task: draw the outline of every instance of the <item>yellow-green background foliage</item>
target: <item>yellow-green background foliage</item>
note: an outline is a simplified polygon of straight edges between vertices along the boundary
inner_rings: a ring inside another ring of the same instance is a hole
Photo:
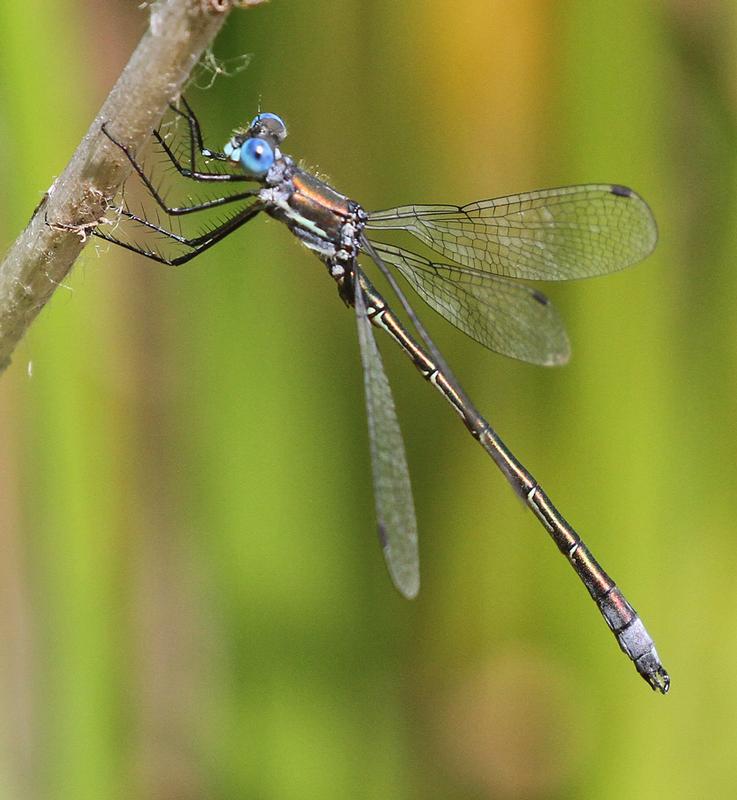
[[[423,590],[415,603],[402,600],[391,587],[376,540],[356,326],[321,265],[277,223],[260,219],[186,267],[171,270],[92,242],[18,349],[0,385],[0,797],[27,799],[254,798],[726,798],[737,793],[737,430],[737,56],[735,3],[386,0],[275,0],[254,11],[233,13],[213,52],[222,59],[253,53],[249,69],[189,94],[216,146],[260,107],[283,115],[291,128],[286,148],[370,209],[412,202],[464,202],[538,187],[610,180],[636,187],[656,212],[662,238],[654,258],[621,274],[549,289],[567,322],[575,353],[568,367],[547,371],[489,354],[422,307],[423,316],[469,393],[560,506],[642,614],[674,679],[669,697],[652,694],[620,652],[571,570],[450,410],[383,336],[380,341],[396,396],[411,467],[421,534]],[[0,226],[3,247],[10,244],[69,157],[125,63],[148,19],[134,0],[0,3]]]

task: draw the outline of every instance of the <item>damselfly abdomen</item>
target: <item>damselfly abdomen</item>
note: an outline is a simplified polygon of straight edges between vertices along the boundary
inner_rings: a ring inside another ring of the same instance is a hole
[[[325,264],[345,303],[355,308],[363,367],[378,528],[388,568],[397,589],[410,598],[420,589],[416,521],[405,453],[389,386],[371,326],[383,329],[397,342],[423,376],[449,401],[468,429],[541,522],[584,583],[620,645],[652,688],[667,693],[670,680],[638,615],[529,472],[516,459],[470,401],[412,309],[392,273],[395,268],[430,306],[486,348],[535,364],[552,365],[566,362],[570,350],[561,320],[543,293],[516,280],[560,280],[604,274],[622,269],[646,257],[654,248],[658,232],[649,207],[634,191],[620,185],[596,184],[542,190],[458,206],[446,205],[411,205],[370,213],[280,152],[287,133],[285,124],[276,114],[258,114],[247,128],[236,131],[221,153],[204,147],[198,120],[184,100],[184,111],[171,107],[189,123],[189,163],[182,164],[161,132],[153,136],[182,177],[204,184],[250,184],[250,188],[180,207],[169,207],[132,151],[106,126],[103,132],[124,152],[148,193],[170,219],[222,207],[232,211],[215,227],[193,238],[118,206],[118,224],[134,226],[161,243],[145,247],[121,238],[116,229],[99,228],[96,235],[165,264],[184,264],[263,212],[284,223]],[[420,337],[415,339],[370,281],[359,264],[361,256],[370,259],[387,279]],[[434,261],[404,248],[376,241],[371,232],[405,230],[447,260]],[[204,169],[198,167],[198,156],[205,159]]]

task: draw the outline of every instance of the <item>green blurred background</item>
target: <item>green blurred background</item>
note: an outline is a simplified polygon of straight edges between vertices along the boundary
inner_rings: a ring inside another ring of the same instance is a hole
[[[457,202],[575,182],[612,181],[635,186],[652,204],[662,233],[657,254],[642,265],[611,277],[549,288],[568,324],[575,356],[564,369],[543,370],[487,353],[422,307],[420,311],[471,396],[570,519],[643,616],[674,682],[668,698],[651,693],[622,654],[571,570],[445,404],[382,338],[406,440],[420,523],[423,589],[415,603],[402,600],[389,584],[375,531],[356,327],[321,265],[276,223],[260,220],[178,271],[92,243],[19,347],[0,387],[0,798],[176,798],[722,798],[737,793],[737,469],[735,465],[737,389],[737,7],[734,2],[634,2],[276,0],[252,11],[233,13],[213,52],[221,59],[253,53],[249,69],[190,95],[215,145],[260,107],[284,115],[291,129],[287,148],[370,209],[412,202]],[[134,0],[31,0],[0,5],[0,229],[3,249],[12,242],[86,130],[145,27],[147,15]]]

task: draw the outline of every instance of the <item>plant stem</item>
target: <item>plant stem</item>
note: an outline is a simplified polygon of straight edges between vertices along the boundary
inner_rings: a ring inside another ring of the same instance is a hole
[[[159,122],[168,103],[178,95],[193,69],[222,26],[231,8],[258,5],[263,0],[157,0],[150,8],[149,26],[131,58],[65,169],[48,190],[25,229],[11,247],[0,266],[0,374],[10,362],[10,356],[30,325],[68,273],[89,237],[89,233],[103,217],[109,201],[121,187],[130,170],[130,165],[120,151],[100,132],[103,121],[136,150]]]

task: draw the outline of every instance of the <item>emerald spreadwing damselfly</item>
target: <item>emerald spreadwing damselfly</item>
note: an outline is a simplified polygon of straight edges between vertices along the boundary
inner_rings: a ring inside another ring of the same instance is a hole
[[[570,348],[562,322],[545,295],[518,280],[564,280],[606,274],[632,265],[651,253],[657,241],[656,223],[646,202],[631,189],[615,184],[590,184],[535,191],[463,205],[408,205],[370,213],[280,151],[288,129],[276,114],[259,113],[246,128],[237,129],[221,152],[205,148],[198,120],[185,99],[171,110],[188,125],[188,153],[181,160],[165,134],[154,130],[153,138],[180,176],[193,182],[231,188],[227,194],[177,207],[169,206],[135,153],[105,124],[102,131],[123,152],[157,208],[156,219],[132,211],[123,203],[112,207],[117,214],[116,223],[96,229],[96,235],[161,263],[179,266],[200,254],[263,212],[280,221],[325,264],[343,302],[355,310],[364,376],[371,459],[379,535],[391,578],[399,591],[410,599],[420,590],[417,526],[404,446],[391,392],[371,326],[382,329],[399,345],[422,376],[441,393],[547,531],[585,585],[621,647],[650,686],[666,694],[671,681],[639,616],[527,469],[514,456],[468,398],[410,305],[395,277],[396,270],[429,306],[479,343],[492,350],[533,364],[554,365],[566,362]],[[173,220],[217,208],[229,212],[217,225],[196,236],[185,236],[176,224],[161,225],[160,212]],[[418,335],[412,335],[367,276],[363,264],[373,264],[387,280]],[[394,231],[407,232],[444,259],[438,261],[374,237]],[[154,239],[144,246],[125,236],[126,225]]]

